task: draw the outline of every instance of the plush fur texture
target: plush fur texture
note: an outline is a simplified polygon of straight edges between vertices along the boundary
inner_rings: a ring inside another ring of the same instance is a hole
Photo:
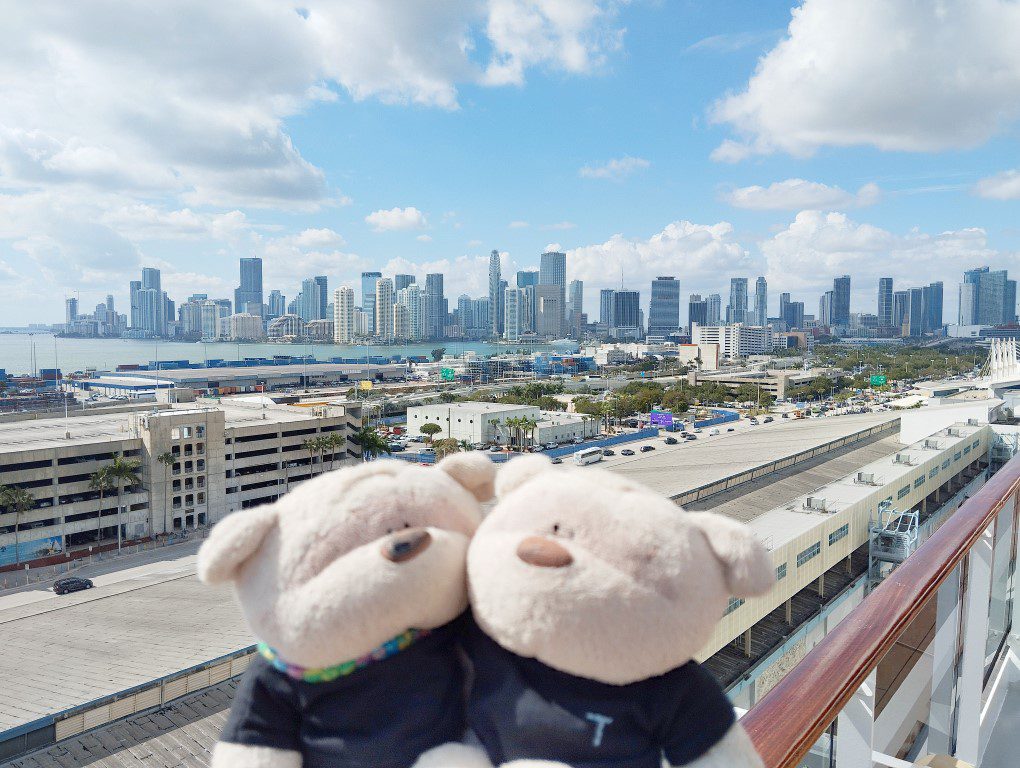
[[[612,472],[593,468],[554,468],[545,457],[532,456],[512,461],[497,476],[498,503],[479,528],[467,553],[471,601],[476,619],[484,631],[505,649],[574,675],[619,686],[665,673],[690,661],[709,638],[731,595],[743,597],[767,592],[775,575],[766,551],[745,527],[715,515],[685,513],[669,500]],[[572,562],[564,567],[536,567],[517,556],[522,541],[535,537],[550,540],[567,551]]]
[[[210,768],[302,768],[302,757],[300,753],[291,751],[220,742],[215,745]]]
[[[287,662],[307,667],[324,667],[361,656],[410,627],[432,629],[454,620],[467,606],[464,554],[480,519],[479,501],[490,495],[495,471],[489,459],[458,453],[431,469],[395,460],[381,460],[325,474],[306,483],[268,507],[233,513],[216,526],[198,554],[198,574],[207,583],[233,582],[246,619],[256,637],[272,646]],[[387,544],[413,530],[426,530],[432,540],[418,555],[395,563],[382,554]]]
[[[468,744],[446,744],[431,750],[422,755],[412,768],[492,768],[491,763],[483,749],[479,746]]]

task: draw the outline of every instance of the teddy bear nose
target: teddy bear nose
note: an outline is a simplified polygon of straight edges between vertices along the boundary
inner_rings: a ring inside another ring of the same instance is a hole
[[[555,541],[542,537],[533,536],[525,539],[520,543],[517,549],[517,556],[524,562],[538,567],[559,568],[568,566],[574,561],[569,551]]]
[[[422,528],[408,529],[390,537],[383,545],[382,552],[385,559],[395,563],[401,563],[411,560],[425,550],[431,544],[431,536],[428,531]]]

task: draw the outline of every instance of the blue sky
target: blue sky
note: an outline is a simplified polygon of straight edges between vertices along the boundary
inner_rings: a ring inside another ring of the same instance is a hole
[[[0,307],[0,325],[61,320],[63,295],[78,292],[86,310],[111,291],[124,308],[127,283],[143,264],[163,267],[165,284],[177,301],[196,291],[227,296],[237,280],[236,258],[255,253],[266,259],[266,286],[293,295],[302,277],[326,273],[332,286],[355,283],[360,270],[447,272],[448,294],[484,293],[486,253],[500,249],[506,270],[532,267],[547,244],[568,250],[568,277],[586,280],[586,308],[594,312],[599,288],[622,285],[647,291],[654,274],[677,274],[684,293],[725,292],[729,277],[768,275],[774,313],[782,289],[807,302],[809,313],[835,274],[855,275],[854,311],[873,311],[877,276],[891,274],[901,286],[944,279],[950,318],[962,269],[985,263],[1020,271],[1020,180],[1016,129],[1020,110],[1020,5],[1013,0],[737,2],[614,2],[595,0],[452,0],[448,4],[354,1],[342,5],[226,2],[217,7],[181,0],[139,17],[111,2],[84,10],[42,3],[15,12],[0,39],[0,282],[8,298]]]

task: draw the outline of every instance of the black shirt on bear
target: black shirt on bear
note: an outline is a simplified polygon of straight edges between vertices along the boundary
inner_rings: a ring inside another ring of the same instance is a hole
[[[467,720],[494,764],[525,758],[559,761],[578,768],[660,768],[663,755],[672,766],[684,765],[703,755],[723,737],[736,720],[734,710],[714,677],[693,661],[657,677],[625,685],[612,685],[560,672],[536,660],[520,657],[502,648],[474,625],[466,629],[465,644],[476,673],[468,704]]]
[[[303,755],[303,768],[410,768],[423,752],[447,742],[461,739],[464,729],[464,674],[457,648],[457,621],[429,633],[398,653],[330,682],[305,682],[288,676],[257,655],[237,690],[231,712],[221,737],[224,742],[297,751]]]

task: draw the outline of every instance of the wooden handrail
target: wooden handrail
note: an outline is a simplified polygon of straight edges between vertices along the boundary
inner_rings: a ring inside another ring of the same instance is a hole
[[[1020,491],[1020,456],[1015,457],[996,474],[860,604],[815,646],[784,678],[740,719],[760,754],[766,768],[793,768],[810,750],[932,596],[955,569],[1010,498]]]

